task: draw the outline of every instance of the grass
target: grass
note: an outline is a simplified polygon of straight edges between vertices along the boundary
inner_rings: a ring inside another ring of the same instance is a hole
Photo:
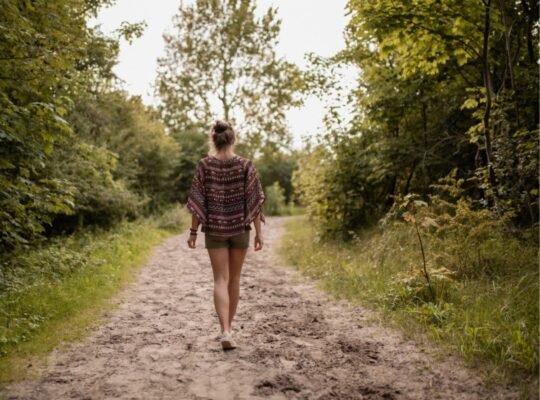
[[[62,344],[81,339],[88,331],[100,321],[105,311],[112,309],[115,305],[111,298],[135,279],[137,269],[144,265],[154,246],[173,234],[187,227],[188,219],[179,205],[161,215],[130,222],[124,222],[109,231],[89,230],[68,237],[54,238],[45,245],[20,254],[11,255],[9,259],[2,262],[2,283],[0,294],[0,386],[29,377],[45,362],[46,356],[52,349]]]
[[[480,272],[475,275],[453,276],[439,264],[452,258],[466,256],[458,252],[449,254],[450,243],[444,243],[450,239],[431,241],[424,239],[433,287],[437,295],[436,300],[428,300],[429,294],[424,277],[418,272],[421,259],[416,238],[408,228],[394,228],[384,231],[373,229],[347,243],[319,241],[316,231],[306,217],[298,217],[288,222],[280,250],[284,257],[306,275],[319,281],[321,286],[336,297],[360,303],[378,311],[385,322],[402,330],[407,336],[432,341],[443,351],[461,355],[471,367],[479,368],[488,382],[502,381],[520,385],[524,398],[538,398],[538,288],[537,247],[514,243],[508,240],[488,244],[489,262],[484,269],[474,267]]]
[[[297,206],[293,204],[291,203],[287,204],[282,207],[276,212],[267,212],[266,215],[271,216],[294,216],[301,215],[305,214],[305,208],[303,207]]]

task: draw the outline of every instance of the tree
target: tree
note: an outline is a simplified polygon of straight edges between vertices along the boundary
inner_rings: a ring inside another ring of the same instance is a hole
[[[39,234],[56,213],[70,213],[73,209],[73,193],[69,184],[48,175],[47,166],[55,144],[67,140],[72,133],[65,117],[72,103],[70,97],[78,89],[78,77],[77,68],[79,60],[85,59],[86,45],[93,34],[86,24],[87,17],[94,14],[99,6],[110,3],[108,0],[55,0],[15,1],[9,0],[2,2],[0,40],[0,189],[0,248],[10,248],[26,243]]]
[[[153,210],[175,198],[176,169],[181,162],[181,149],[177,142],[165,132],[165,127],[159,119],[156,111],[144,105],[139,96],[129,96],[126,92],[116,89],[107,89],[94,94],[88,93],[77,97],[73,111],[69,116],[69,121],[81,141],[98,148],[102,148],[114,154],[117,160],[112,171],[112,177],[125,183],[127,189],[141,196],[148,198],[148,209]],[[85,179],[83,174],[79,179]]]
[[[288,204],[293,198],[292,174],[295,168],[297,167],[298,157],[297,151],[285,152],[279,151],[275,146],[270,145],[263,147],[261,156],[257,159],[257,168],[261,177],[261,182],[264,188],[271,187],[276,181],[283,190],[284,198],[284,202]]]
[[[208,136],[195,130],[189,131],[173,131],[171,135],[180,146],[180,150],[179,154],[180,162],[176,167],[174,174],[176,179],[174,192],[176,201],[184,202],[187,201],[187,197],[192,183],[193,173],[199,160],[208,154]]]
[[[119,36],[129,39],[141,35],[143,24],[122,24],[115,39],[106,37],[87,25],[89,17],[95,16],[100,7],[111,4],[112,0],[3,1],[0,19],[0,145],[0,250],[12,250],[21,246],[28,246],[52,233],[70,230],[87,222],[109,225],[127,216],[137,217],[145,203],[152,209],[174,197],[174,171],[178,146],[167,134],[155,111],[143,106],[139,98],[130,98],[117,88],[113,67],[117,61]]]
[[[175,33],[164,35],[166,46],[166,55],[159,60],[157,86],[162,102],[160,109],[164,120],[171,129],[180,132],[199,128],[205,131],[212,118],[225,118],[233,121],[241,134],[240,146],[247,155],[251,156],[266,142],[278,143],[281,147],[289,145],[291,139],[286,126],[285,111],[290,107],[300,105],[301,101],[298,95],[303,85],[301,73],[294,65],[277,56],[275,50],[281,25],[274,8],[269,8],[261,18],[255,16],[255,0],[198,0],[192,5],[182,5],[174,21]]]
[[[495,220],[512,215],[515,225],[530,225],[538,221],[538,78],[537,67],[538,27],[528,23],[538,15],[538,2],[501,0],[452,0],[372,1],[350,0],[348,4],[351,18],[346,30],[346,49],[328,60],[316,63],[314,82],[322,86],[323,93],[331,91],[323,85],[340,85],[332,80],[332,65],[347,63],[357,66],[360,72],[358,87],[350,94],[358,112],[348,126],[330,125],[322,139],[327,159],[315,170],[316,161],[301,160],[301,164],[321,174],[315,182],[307,170],[296,173],[296,185],[311,214],[321,221],[321,229],[347,232],[377,221],[389,210],[395,200],[409,193],[417,193],[426,200],[438,189],[433,185],[454,171],[464,182],[464,194],[473,200],[474,207],[488,209]],[[335,110],[331,109],[327,120],[331,122]],[[327,64],[331,66],[321,73],[319,69]]]

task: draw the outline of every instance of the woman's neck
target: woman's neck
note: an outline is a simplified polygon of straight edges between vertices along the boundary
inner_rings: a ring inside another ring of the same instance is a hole
[[[216,152],[215,157],[221,160],[227,160],[233,158],[235,155],[231,148],[226,150]]]

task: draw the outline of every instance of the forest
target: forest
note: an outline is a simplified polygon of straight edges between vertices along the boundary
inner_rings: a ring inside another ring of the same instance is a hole
[[[531,397],[537,388],[539,334],[538,315],[539,119],[539,3],[531,0],[377,0],[371,1],[347,0],[346,47],[330,57],[308,54],[309,68],[301,68],[278,54],[280,11],[272,7],[258,15],[254,0],[201,0],[179,5],[173,31],[163,35],[166,52],[159,58],[155,86],[159,106],[150,106],[124,89],[115,73],[121,41],[135,41],[145,34],[145,23],[124,23],[110,36],[88,23],[114,0],[4,0],[0,11],[0,383],[11,379],[29,354],[49,351],[57,342],[44,340],[37,351],[32,345],[100,298],[110,296],[121,287],[130,267],[166,236],[186,230],[188,221],[184,207],[195,165],[208,151],[208,130],[213,118],[234,120],[240,139],[235,151],[255,161],[267,196],[265,208],[268,215],[300,215],[290,221],[282,251],[289,261],[337,296],[369,305],[406,332],[423,335],[484,369],[493,379],[520,383]],[[323,132],[295,150],[286,112],[302,105],[308,95],[328,99]],[[359,71],[353,90],[346,90],[341,82],[343,67]],[[354,110],[348,119],[340,111],[344,106]],[[78,292],[88,293],[78,302],[71,297]]]
[[[538,355],[538,3],[526,1],[348,1],[350,19],[345,32],[347,47],[328,60],[314,57],[314,90],[340,93],[339,64],[356,65],[361,73],[357,87],[346,97],[357,111],[349,123],[342,121],[339,111],[343,97],[334,96],[338,100],[328,114],[326,135],[300,155],[293,177],[293,185],[315,229],[295,226],[288,239],[301,237],[302,245],[288,246],[289,257],[310,275],[322,279],[326,288],[343,298],[359,299],[374,306],[406,331],[419,332],[461,354],[475,365],[491,365],[491,372],[504,370],[514,377],[528,376],[537,387]]]

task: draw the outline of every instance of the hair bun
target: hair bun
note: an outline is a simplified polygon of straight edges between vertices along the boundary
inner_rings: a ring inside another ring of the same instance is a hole
[[[220,120],[219,120],[215,122],[213,129],[215,133],[220,133],[224,132],[228,129],[230,129],[232,128],[230,124],[224,121]]]
[[[235,133],[232,125],[229,121],[225,120],[216,120],[212,127],[210,134],[210,139],[214,146],[215,146],[216,150],[220,150],[226,146],[231,145],[235,143]]]

